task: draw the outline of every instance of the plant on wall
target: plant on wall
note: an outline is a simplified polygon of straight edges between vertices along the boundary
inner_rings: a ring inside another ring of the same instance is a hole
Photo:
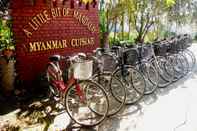
[[[3,51],[2,55],[0,58],[0,74],[1,72],[0,83],[3,91],[6,95],[10,95],[11,93],[14,89],[15,71],[15,62],[13,52],[15,48],[12,37],[13,39],[13,34],[11,30],[11,22],[8,18],[10,17],[8,16],[4,16],[2,20],[2,18],[0,18],[0,50]]]
[[[13,34],[11,30],[11,22],[10,20],[6,20],[1,18],[0,21],[0,50],[11,49],[11,50],[15,49],[15,44],[14,46],[13,40],[12,38]]]

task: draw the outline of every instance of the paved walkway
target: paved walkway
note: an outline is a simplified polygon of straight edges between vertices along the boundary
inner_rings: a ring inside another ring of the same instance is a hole
[[[181,80],[164,89],[160,89],[154,94],[150,96],[146,96],[138,105],[131,106],[126,108],[126,110],[118,116],[115,117],[108,120],[102,125],[97,129],[100,131],[197,131],[197,74],[197,65],[193,72]],[[194,44],[191,49],[197,57],[197,44]]]

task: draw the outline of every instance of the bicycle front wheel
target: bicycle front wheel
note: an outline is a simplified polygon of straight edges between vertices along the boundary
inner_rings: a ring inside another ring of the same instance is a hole
[[[108,113],[109,103],[107,95],[104,89],[98,84],[94,82],[89,80],[84,80],[86,81],[81,81],[75,85],[71,86],[68,90],[65,95],[65,103],[66,109],[70,117],[77,123],[83,126],[94,126],[100,124],[105,118]],[[99,112],[99,114],[97,113],[95,112]],[[80,94],[79,92],[80,89]]]
[[[144,93],[146,85],[145,80],[142,74],[137,70],[133,67],[128,65],[129,66],[125,66],[122,68],[117,69],[114,73],[114,77],[115,76],[120,79],[124,86],[125,86],[126,90],[126,101],[125,103],[129,105],[129,104],[133,104],[139,101],[144,95]]]
[[[165,57],[159,56],[158,55],[154,61],[152,61],[158,71],[159,77],[158,87],[162,88],[166,87],[172,83],[174,79],[174,69],[172,65],[169,61],[167,61]]]
[[[101,85],[102,85],[106,92],[107,92],[109,100],[109,107],[108,116],[111,116],[116,114],[121,110],[125,103],[126,97],[126,92],[125,88],[120,80],[114,76],[110,73],[105,72],[105,73],[95,75],[93,78],[93,80],[100,84]]]
[[[159,77],[158,73],[156,69],[152,63],[147,61],[148,62],[142,62],[141,65],[136,66],[139,67],[139,71],[140,69],[142,73],[143,73],[145,81],[146,81],[146,86],[144,94],[147,95],[151,94],[156,90],[158,85]]]
[[[192,51],[191,51],[188,49],[187,49],[182,52],[184,56],[185,56],[188,61],[189,67],[189,71],[192,71],[194,68],[196,64],[196,60],[195,56]]]

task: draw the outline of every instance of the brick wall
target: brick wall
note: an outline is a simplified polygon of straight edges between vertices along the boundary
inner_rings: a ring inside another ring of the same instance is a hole
[[[71,0],[66,0],[63,6],[61,0],[57,0],[57,4],[53,4],[50,0],[11,0],[11,6],[13,21],[13,27],[14,37],[16,44],[16,52],[17,58],[16,70],[19,75],[20,79],[27,82],[31,82],[37,75],[45,70],[46,65],[48,61],[48,57],[53,54],[58,54],[67,55],[72,54],[76,52],[89,52],[98,47],[99,43],[99,32],[98,3],[95,8],[91,5],[89,5],[89,9],[86,9],[87,6],[83,4],[80,7],[75,0],[74,7],[75,8],[71,8]],[[76,39],[78,38],[94,38],[94,44],[81,47],[72,47],[69,43],[67,47],[62,49],[53,49],[42,51],[37,51],[31,52],[29,48],[30,43],[37,42],[45,42],[53,40],[62,40],[66,39],[70,43],[71,39]],[[63,8],[69,8],[69,15],[62,17],[57,17],[48,21],[40,26],[37,30],[32,30],[28,24],[33,18],[33,17],[47,9],[50,19],[53,16],[49,13],[52,8],[58,8],[56,7]],[[73,17],[73,13],[75,10],[79,11],[83,15],[88,17],[90,22],[95,26],[96,32],[91,32],[88,27],[81,23]],[[29,38],[24,31],[26,29],[31,32],[31,36]]]

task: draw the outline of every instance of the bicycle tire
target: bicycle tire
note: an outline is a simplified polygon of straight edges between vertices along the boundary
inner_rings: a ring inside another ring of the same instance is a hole
[[[192,71],[194,68],[196,64],[196,58],[193,52],[188,49],[187,49],[182,52],[184,56],[188,59],[192,59],[190,60],[192,61],[188,60],[189,66],[189,71]]]
[[[96,81],[99,84],[105,89],[108,95],[109,103],[109,108],[107,116],[112,116],[116,114],[122,109],[125,104],[126,96],[126,92],[125,88],[120,80],[114,76],[109,72],[105,72],[101,74],[95,74],[97,75],[93,76],[92,80]]]
[[[108,113],[109,103],[107,94],[105,90],[98,84],[97,83],[90,80],[86,80],[82,81],[79,81],[78,83],[83,91],[85,98],[84,97],[85,102],[80,102],[79,97],[78,95],[72,93],[76,93],[76,89],[75,86],[77,85],[73,85],[66,91],[65,95],[65,99],[64,103],[68,114],[71,118],[74,121],[80,125],[85,126],[95,126],[99,124],[104,121]],[[92,111],[93,110],[92,108],[97,108],[94,110],[99,110],[103,113],[99,113],[102,115],[99,115]],[[100,97],[96,103],[90,103],[90,99],[91,100],[95,102],[97,99],[92,97],[95,97],[93,96]],[[71,104],[75,104],[71,108],[77,108],[70,110],[70,109]],[[93,90],[88,89],[91,88],[94,86]],[[92,93],[91,96],[87,93]],[[77,107],[77,100],[79,104]],[[104,104],[102,107],[100,104]],[[98,106],[100,105],[98,108],[96,107],[94,106]],[[78,113],[80,114],[75,114],[74,116],[74,113]],[[71,95],[72,97],[73,100],[71,100]],[[98,101],[99,102],[101,102],[99,105]],[[91,113],[92,114],[87,114],[87,113]],[[80,117],[84,117],[85,118],[80,118]],[[84,106],[86,107],[82,107],[82,105]],[[101,96],[98,95],[103,95]],[[73,111],[78,111],[76,112]]]
[[[152,60],[152,64],[154,65],[157,70],[159,75],[158,86],[160,88],[164,88],[171,84],[174,77],[171,79],[169,79],[167,73],[166,74],[166,69],[165,64],[169,65],[172,69],[172,65],[167,61],[165,57],[160,56],[156,56],[156,57],[157,58]]]
[[[119,78],[121,82],[122,82],[126,89],[126,100],[125,104],[129,105],[132,104],[133,104],[139,101],[144,95],[144,93],[146,85],[145,80],[142,74],[143,73],[141,73],[136,69],[135,68],[135,67],[128,65],[124,65],[123,69],[123,71],[121,67],[116,69],[113,74],[118,78]]]
[[[174,77],[173,82],[175,82],[180,79],[184,76],[184,71],[185,69],[184,64],[183,64],[181,59],[183,59],[177,54],[173,54],[169,56],[168,59],[170,62],[170,64],[171,62],[173,67],[175,74],[174,72]],[[171,74],[167,72],[169,76]]]
[[[179,53],[178,56],[180,58],[184,68],[184,72],[182,73],[184,73],[183,77],[187,75],[189,73],[190,69],[189,63],[187,58],[186,57],[183,53]]]
[[[145,61],[141,63],[142,64],[138,66],[141,71],[144,76],[146,82],[146,86],[144,94],[146,95],[150,95],[151,94],[157,89],[158,83],[159,78],[158,73],[156,69],[151,62],[147,61]],[[141,66],[142,68],[142,69],[140,68]]]

